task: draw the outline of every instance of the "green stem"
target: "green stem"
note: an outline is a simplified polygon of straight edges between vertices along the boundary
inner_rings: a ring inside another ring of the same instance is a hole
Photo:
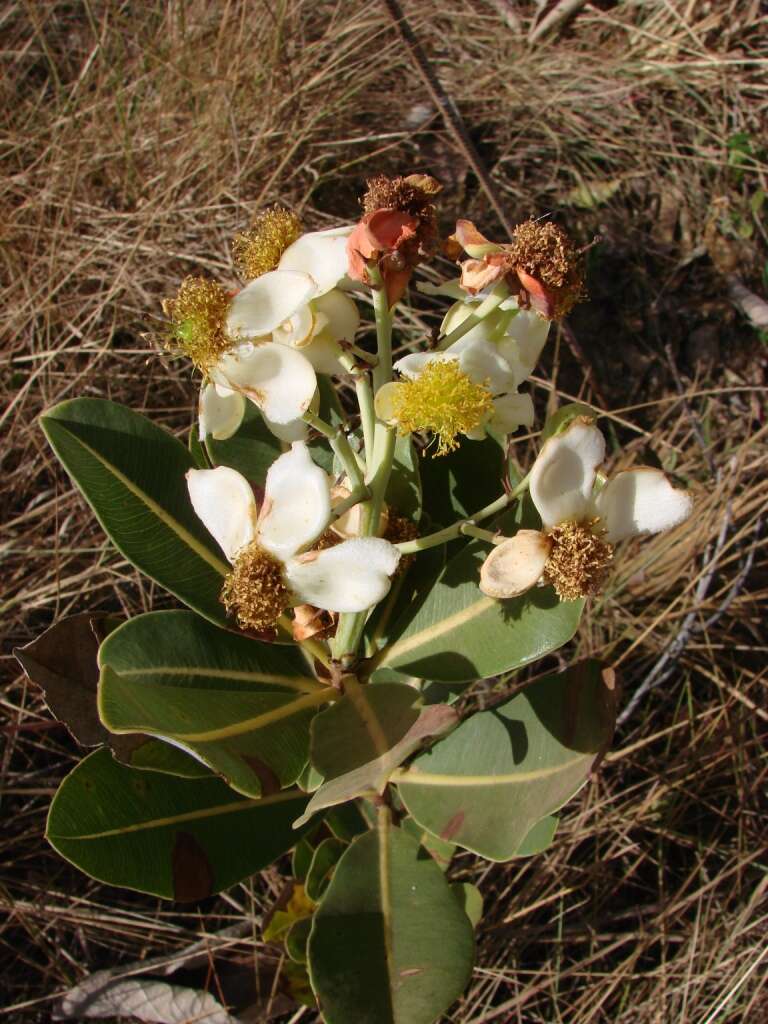
[[[487,298],[477,306],[476,310],[468,316],[452,331],[440,339],[437,346],[438,350],[444,350],[460,339],[492,312],[510,295],[506,284],[502,281],[497,284]]]
[[[464,523],[460,530],[461,535],[471,536],[471,537],[482,540],[494,545],[498,544],[503,538],[497,533],[480,528],[470,523]]]
[[[450,526],[434,533],[394,545],[400,550],[401,554],[411,554],[434,547],[458,538],[464,534],[472,535],[472,530],[477,522],[481,521],[501,512],[514,500],[520,496],[528,488],[528,476],[526,476],[512,492],[506,493],[471,516],[456,522]],[[497,542],[495,535],[485,531],[480,531],[484,539],[493,538],[493,543]]]
[[[385,383],[389,382],[392,377],[392,347],[391,343],[392,325],[392,316],[388,304],[385,285],[376,263],[368,263],[368,273],[373,292],[373,305],[376,323],[378,364],[373,368],[373,380],[374,394]]]
[[[331,447],[343,466],[353,491],[365,487],[362,473],[355,454],[346,436],[341,427],[334,427],[329,424],[311,412],[306,412],[302,418],[307,424],[327,438]]]
[[[371,500],[363,506],[362,536],[376,536],[394,459],[395,437],[394,428],[376,419],[372,397],[369,407],[361,408],[361,415],[369,416],[373,426],[371,442],[366,441],[367,480],[371,493]],[[376,323],[378,361],[373,370],[373,394],[392,378],[392,316],[388,304],[383,280],[377,266],[369,263],[368,270],[373,292],[373,305]],[[342,613],[332,645],[334,658],[351,663],[356,660],[369,610],[360,612]]]
[[[375,417],[373,394],[368,373],[361,371],[357,365],[352,355],[348,353],[341,353],[339,359],[341,363],[353,376],[361,419],[366,466],[367,467],[371,464],[374,439]]]
[[[349,496],[333,506],[331,518],[334,520],[339,518],[347,511],[351,508],[360,503],[370,500],[371,496],[371,492],[369,487],[364,485],[360,488],[354,489]]]

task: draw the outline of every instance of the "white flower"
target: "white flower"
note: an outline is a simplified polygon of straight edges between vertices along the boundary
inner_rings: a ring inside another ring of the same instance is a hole
[[[225,583],[222,600],[245,628],[270,629],[287,607],[304,604],[335,612],[358,612],[373,606],[387,594],[400,554],[391,543],[378,538],[361,538],[344,542],[324,550],[302,553],[325,531],[331,516],[330,484],[327,475],[313,463],[305,443],[298,441],[272,464],[266,476],[264,499],[259,510],[249,482],[240,474],[227,466],[209,470],[190,470],[186,476],[193,508],[234,566]]]
[[[528,374],[521,365],[510,363],[497,345],[483,337],[466,336],[444,351],[410,354],[397,361],[393,366],[406,381],[386,383],[375,395],[376,412],[380,419],[398,425],[402,431],[426,430],[438,435],[440,453],[456,447],[455,436],[460,433],[472,440],[483,440],[488,430],[504,435],[512,432],[522,425],[530,427],[534,419],[533,404],[529,394],[518,394],[518,387]],[[452,369],[441,372],[436,369],[441,365]]]
[[[226,333],[233,341],[233,347],[221,356],[208,372],[216,396],[208,385],[202,390],[200,402],[200,435],[222,440],[233,435],[239,427],[245,409],[243,395],[259,406],[270,429],[284,442],[307,438],[307,428],[301,418],[310,407],[316,388],[316,373],[336,374],[345,372],[339,360],[339,342],[353,340],[359,325],[359,312],[354,300],[335,287],[346,275],[346,238],[352,227],[344,227],[303,235],[284,251],[278,268],[254,279],[232,299],[226,322]]]
[[[348,259],[346,249],[346,242],[355,225],[345,225],[335,228],[303,234],[284,251],[278,265],[279,270],[301,271],[313,277],[317,286],[317,295],[322,295],[344,282],[347,278]]]
[[[596,473],[605,456],[605,440],[590,420],[581,417],[573,420],[563,432],[545,441],[530,474],[529,493],[542,521],[543,531],[523,530],[496,546],[482,565],[480,589],[490,597],[507,598],[522,594],[541,580],[553,584],[561,599],[570,600],[599,593],[613,554],[613,544],[640,533],[656,533],[676,526],[690,516],[693,500],[688,492],[674,488],[662,471],[645,466],[618,473],[595,495]]]

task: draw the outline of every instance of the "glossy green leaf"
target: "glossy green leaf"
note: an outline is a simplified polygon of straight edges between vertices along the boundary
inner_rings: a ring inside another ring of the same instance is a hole
[[[514,855],[517,858],[537,855],[545,850],[551,845],[558,827],[560,818],[556,815],[548,815],[535,823],[517,848]]]
[[[242,797],[216,778],[188,780],[162,773],[128,768],[116,762],[105,748],[90,754],[64,779],[50,807],[46,836],[56,851],[87,874],[103,882],[181,901],[199,900],[232,885],[263,868],[293,846],[301,834],[294,831],[291,824],[308,799],[299,790],[283,791],[256,802]]]
[[[363,814],[358,801],[349,801],[329,809],[325,817],[325,822],[336,837],[349,843],[358,835],[367,831],[370,825]]]
[[[418,842],[399,828],[386,824],[357,838],[342,857],[313,922],[308,948],[310,976],[326,1024],[432,1024],[461,993],[470,978],[474,952],[473,930],[469,920],[436,864],[422,852]]]
[[[363,794],[382,792],[392,771],[429,737],[442,734],[458,723],[456,712],[444,705],[421,706],[419,693],[411,687],[395,683],[384,683],[374,686],[356,687],[335,705],[317,716],[312,724],[311,755],[312,763],[325,780],[313,795],[299,824],[317,810],[342,803]]]
[[[308,759],[309,724],[317,708],[337,694],[331,687],[323,687],[307,674],[306,665],[297,649],[266,644],[246,636],[222,630],[186,611],[151,612],[131,620],[111,634],[100,650],[99,708],[103,723],[114,733],[141,732],[175,742],[218,772],[235,790],[252,797],[270,793],[296,782]]]
[[[477,542],[465,546],[450,559],[421,603],[415,602],[405,609],[400,619],[390,628],[391,644],[377,658],[374,679],[385,669],[435,682],[456,683],[495,676],[535,661],[566,643],[576,632],[584,601],[561,602],[551,587],[536,588],[517,598],[501,601],[490,598],[481,593],[478,585],[480,568],[488,552],[487,544]],[[513,533],[518,527],[518,512],[506,514],[497,524],[507,533]]]
[[[314,902],[320,901],[329,883],[337,863],[348,844],[334,837],[333,837],[323,840],[317,847],[314,852],[311,864],[307,873],[305,889],[307,897]]]
[[[503,466],[503,450],[493,438],[488,437],[481,441],[472,441],[462,438],[460,446],[450,454],[432,458],[432,449],[428,448],[420,458],[420,469],[423,492],[424,511],[433,523],[446,526],[458,519],[468,516],[496,499],[502,492]]]
[[[444,840],[423,829],[413,818],[406,816],[401,823],[403,830],[414,837],[426,853],[430,855],[444,872],[448,869],[456,849],[456,844]]]
[[[394,777],[401,797],[413,819],[432,833],[498,862],[531,853],[552,837],[554,825],[550,818],[543,825],[540,819],[552,814],[578,791],[611,741],[615,717],[615,693],[612,673],[593,661],[585,661],[560,674],[540,678],[510,700],[487,711],[477,712]]]
[[[187,446],[197,468],[202,469],[212,468],[204,447],[199,438],[198,428],[194,425],[189,433]]]
[[[229,567],[217,545],[194,513],[188,496],[185,473],[196,465],[194,459],[182,443],[144,417],[123,406],[102,399],[80,398],[61,403],[44,414],[41,421],[50,445],[91,506],[100,523],[119,551],[145,574],[212,621],[224,623],[225,615],[219,596],[224,575]]]
[[[416,522],[420,520],[422,505],[422,492],[419,462],[420,458],[409,435],[403,436],[396,437],[392,469],[386,492],[385,501],[396,512]]]
[[[307,960],[307,946],[312,924],[312,917],[307,917],[298,920],[290,927],[285,937],[285,948],[291,960],[297,963],[306,964]]]

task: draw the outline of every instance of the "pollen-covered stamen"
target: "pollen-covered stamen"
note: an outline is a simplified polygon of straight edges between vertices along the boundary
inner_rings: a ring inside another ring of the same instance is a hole
[[[255,217],[250,228],[246,231],[236,234],[232,242],[232,255],[236,270],[244,280],[249,281],[277,268],[280,260],[286,249],[297,240],[301,232],[301,222],[295,213],[276,206],[260,213]]]
[[[485,385],[474,383],[454,359],[431,361],[417,378],[403,381],[393,396],[392,413],[401,433],[405,434],[417,431],[427,431],[437,436],[438,446],[434,455],[444,455],[458,447],[456,435],[473,430],[492,412],[493,404],[491,392]]]
[[[227,574],[221,594],[221,600],[228,612],[234,613],[241,628],[260,631],[272,628],[280,616],[291,603],[291,593],[285,581],[283,564],[254,541],[241,550],[236,557],[231,571]]]
[[[564,231],[553,223],[529,220],[515,228],[512,245],[509,250],[509,260],[513,265],[543,284],[552,293],[555,317],[559,318],[567,314],[573,306],[585,297],[583,266],[583,258]]]
[[[560,598],[567,601],[593,596],[600,592],[613,557],[613,545],[603,540],[596,531],[600,522],[599,518],[583,522],[563,522],[554,527],[548,534],[552,547],[543,574],[545,582],[551,583]]]
[[[175,298],[163,301],[163,309],[170,322],[164,339],[165,347],[172,351],[184,354],[200,369],[205,373],[232,344],[225,332],[225,324],[232,297],[221,284],[209,279],[191,276],[184,279]]]

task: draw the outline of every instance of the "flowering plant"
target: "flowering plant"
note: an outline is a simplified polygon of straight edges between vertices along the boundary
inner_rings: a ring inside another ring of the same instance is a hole
[[[612,672],[595,661],[583,661],[510,687],[515,672],[562,648],[574,635],[586,600],[602,592],[624,538],[674,528],[690,514],[692,500],[658,469],[631,469],[605,479],[605,444],[594,409],[565,405],[543,425],[540,453],[525,475],[510,457],[513,434],[534,424],[534,405],[526,386],[546,342],[551,322],[584,296],[581,254],[553,223],[526,222],[506,244],[491,243],[467,220],[441,243],[437,223],[438,182],[425,175],[370,181],[360,223],[303,234],[293,213],[269,209],[233,241],[234,264],[244,283],[238,291],[204,278],[188,278],[166,304],[161,343],[201,372],[198,424],[187,445],[128,408],[90,397],[67,401],[45,413],[42,426],[57,455],[122,555],[187,606],[119,621],[105,615],[64,620],[18,655],[33,680],[45,662],[48,703],[85,745],[101,744],[63,782],[51,806],[47,838],[62,855],[95,878],[174,900],[197,900],[225,889],[292,851],[290,880],[264,932],[287,955],[285,983],[333,1024],[434,1021],[462,991],[471,973],[481,897],[471,886],[450,884],[445,871],[459,846],[495,861],[536,855],[553,841],[561,808],[584,783],[612,739],[616,695]],[[458,279],[422,289],[453,300],[436,335],[393,361],[393,314],[420,264],[440,251],[462,260]],[[73,655],[97,658],[98,682],[92,711],[50,682]],[[376,346],[358,344],[359,302],[368,296],[374,310]],[[480,710],[464,697],[471,682],[496,678],[493,698]],[[340,400],[341,385],[353,388],[357,404]]]

